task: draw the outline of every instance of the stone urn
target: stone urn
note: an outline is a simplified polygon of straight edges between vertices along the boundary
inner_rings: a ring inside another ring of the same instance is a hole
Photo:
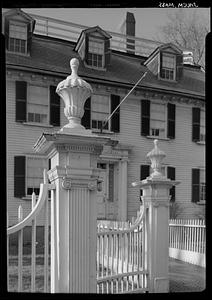
[[[93,91],[91,86],[86,81],[79,77],[77,73],[79,65],[79,60],[76,58],[72,58],[70,61],[70,65],[72,73],[64,80],[59,83],[56,89],[56,93],[63,99],[65,106],[64,113],[69,122],[69,123],[64,126],[60,129],[60,132],[69,133],[73,133],[85,131],[91,131],[85,129],[85,127],[81,125],[81,119],[84,114],[84,106],[85,102],[91,95]]]

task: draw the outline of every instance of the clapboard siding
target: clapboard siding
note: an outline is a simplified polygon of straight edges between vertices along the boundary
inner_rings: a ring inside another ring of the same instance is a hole
[[[18,80],[14,75],[14,78],[9,78],[6,82],[6,112],[7,116],[6,120],[7,130],[7,205],[9,217],[9,225],[17,223],[18,207],[22,204],[24,217],[28,215],[31,209],[31,200],[24,200],[14,197],[14,157],[20,155],[33,154],[33,146],[37,140],[43,132],[51,132],[59,130],[59,127],[33,126],[16,122],[15,121],[15,81]],[[63,113],[63,103],[60,107],[61,123],[61,127],[66,123],[64,114]],[[42,213],[38,220],[38,225],[44,222]],[[24,80],[27,81],[31,81],[30,77],[25,77]],[[47,82],[46,85],[49,86],[51,82]],[[55,83],[52,85],[56,85]]]
[[[172,140],[159,140],[159,147],[167,154],[164,160],[164,164],[172,166],[176,168],[176,180],[182,182],[176,188],[176,202],[183,204],[184,209],[179,217],[192,218],[200,210],[200,206],[191,202],[191,169],[195,167],[204,167],[205,163],[204,149],[205,149],[204,145],[200,145],[192,142],[192,104],[181,104],[176,102],[176,123],[175,121],[176,138]],[[121,143],[125,144],[134,145],[129,157],[128,172],[128,219],[132,218],[139,207],[139,189],[132,187],[131,182],[139,180],[140,174],[140,165],[148,162],[146,155],[153,147],[153,139],[147,138],[140,135],[140,100],[130,97],[121,105],[120,116],[120,124],[121,131],[116,137]]]
[[[191,169],[197,167],[204,166],[205,159],[204,154],[205,147],[192,142],[192,104],[173,103],[176,104],[175,139],[169,140],[159,140],[159,147],[167,154],[164,160],[164,164],[175,167],[176,173],[176,180],[182,182],[176,188],[176,202],[182,204],[184,208],[180,218],[192,218],[196,212],[200,209],[200,206],[191,202]],[[140,193],[138,188],[132,187],[131,183],[140,180],[140,165],[149,163],[145,155],[153,149],[153,139],[141,136],[141,96],[134,96],[130,95],[120,108],[120,132],[113,135],[112,138],[119,141],[121,144],[133,146],[129,154],[128,173],[127,181],[128,187],[127,217],[130,219],[135,216],[140,204],[139,197]],[[13,185],[14,171],[14,156],[26,153],[33,153],[32,148],[41,133],[57,131],[59,127],[45,127],[31,126],[15,122],[15,81],[16,77],[10,77],[7,81],[6,91],[7,103],[6,107],[7,117],[7,182],[8,212],[11,225],[17,223],[17,215],[18,207],[21,203],[23,207],[25,217],[29,212],[31,207],[31,202],[27,200],[22,200],[14,197],[14,189]],[[64,105],[61,100],[60,111],[61,127],[67,123],[66,119],[63,112]],[[56,85],[61,79],[57,81],[53,80],[45,83],[48,85]],[[30,76],[23,79],[31,81]],[[122,99],[126,95],[119,93]],[[38,221],[42,223],[43,216]],[[111,91],[111,93],[117,94],[116,92]]]

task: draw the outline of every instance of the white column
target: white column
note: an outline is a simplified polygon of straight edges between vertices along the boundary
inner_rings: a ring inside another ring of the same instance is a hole
[[[52,277],[51,288],[51,292],[55,293],[59,292],[68,293],[96,293],[96,265],[95,261],[96,257],[96,178],[88,174],[79,179],[79,175],[75,174],[73,169],[68,170],[67,175],[67,168],[55,167],[49,173],[50,180],[56,184],[56,196],[52,204],[53,210],[52,215],[53,225],[51,229],[52,241],[52,254],[51,258],[53,266],[51,275]]]
[[[161,167],[161,162],[165,155],[166,154],[157,147],[157,140],[154,141],[155,146],[153,150],[147,154],[151,161],[151,166],[154,172],[143,181],[133,183],[133,186],[139,186],[143,191],[142,199],[145,207],[146,239],[146,247],[145,251],[146,255],[146,265],[149,276],[149,291],[152,293],[165,293],[169,292],[169,273],[168,269],[169,263],[169,199],[170,201],[169,191],[172,186],[177,184],[180,182],[172,181],[163,176],[160,171]]]
[[[120,165],[121,172],[120,173],[120,200],[119,204],[120,214],[120,220],[123,221],[127,221],[127,167],[128,159],[125,159],[125,158],[121,160]]]
[[[150,292],[157,293],[162,293],[169,292],[169,275],[168,271],[169,257],[169,238],[168,234],[169,230],[169,190],[172,186],[171,182],[158,181],[156,182],[149,180],[140,187],[143,191],[142,199],[146,208],[146,217],[145,219],[147,231],[147,260],[148,264],[147,266],[149,274]]]

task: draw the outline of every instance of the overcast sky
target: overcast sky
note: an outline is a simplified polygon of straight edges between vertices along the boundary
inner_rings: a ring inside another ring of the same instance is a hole
[[[177,10],[177,8],[173,9],[173,8],[164,9],[158,8],[77,8],[40,8],[42,9],[34,8],[24,8],[23,12],[37,14],[42,16],[51,17],[87,26],[94,26],[99,25],[102,29],[115,32],[119,32],[119,28],[126,16],[127,11],[134,13],[135,18],[136,22],[136,36],[144,38],[153,39],[155,38],[157,33],[158,27],[162,25],[166,22],[167,18],[167,12],[170,11]],[[196,8],[201,13],[203,18],[209,18],[210,12],[209,8]],[[186,11],[189,15],[196,9],[188,8],[187,7]]]

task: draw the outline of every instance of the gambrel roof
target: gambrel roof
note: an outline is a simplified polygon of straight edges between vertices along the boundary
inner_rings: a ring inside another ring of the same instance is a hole
[[[69,63],[71,58],[75,57],[79,59],[80,63],[79,70],[79,75],[86,78],[86,80],[92,79],[98,81],[106,82],[119,85],[121,84],[134,85],[148,69],[142,62],[144,62],[144,58],[134,55],[129,55],[125,53],[114,51],[111,54],[111,62],[106,71],[90,69],[85,67],[76,51],[74,50],[76,43],[66,41],[44,36],[33,35],[32,42],[31,57],[23,56],[8,52],[6,56],[6,63],[8,67],[20,68],[24,68],[30,71],[43,72],[51,73],[56,75],[60,75],[65,77],[71,73]],[[149,88],[159,89],[163,91],[171,91],[199,97],[205,97],[205,75],[200,68],[189,66],[183,66],[184,74],[182,80],[175,82],[171,82],[160,80],[149,71],[145,78],[139,85]]]

